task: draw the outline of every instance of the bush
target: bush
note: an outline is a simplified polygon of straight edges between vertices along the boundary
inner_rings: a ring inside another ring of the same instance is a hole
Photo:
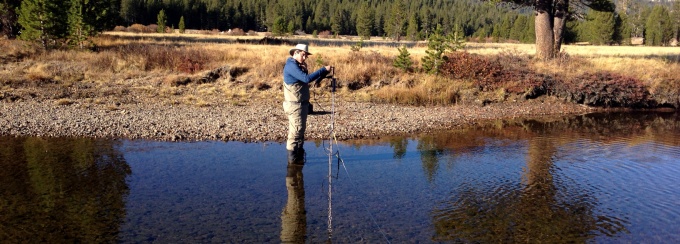
[[[642,82],[637,79],[607,72],[598,72],[594,73],[587,73],[576,77],[570,80],[559,82],[554,82],[550,87],[550,92],[555,95],[569,101],[591,106],[616,107],[629,107],[638,108],[650,106],[649,101],[650,94]]]
[[[123,60],[144,60],[139,63],[141,69],[147,71],[157,69],[170,70],[178,72],[191,73],[202,70],[209,61],[213,59],[207,51],[200,49],[186,49],[162,45],[151,45],[136,44],[132,45],[119,46],[117,51]]]
[[[406,46],[402,46],[401,48],[398,48],[400,54],[397,57],[394,61],[393,64],[394,67],[401,69],[406,72],[412,72],[413,68],[412,67],[413,63],[410,57],[410,54],[406,48]]]
[[[321,38],[329,38],[331,35],[331,31],[327,30],[323,31],[319,33],[318,32],[318,37]]]
[[[441,72],[444,76],[455,79],[471,80],[482,90],[488,90],[496,88],[500,80],[497,78],[502,75],[503,69],[502,65],[498,62],[494,62],[480,55],[472,54],[465,52],[454,52],[447,54],[445,61],[441,67]]]
[[[126,31],[127,29],[126,27],[122,26],[115,26],[113,30],[115,31],[122,32]]]
[[[146,32],[146,28],[144,25],[138,24],[134,24],[127,28],[128,33],[129,32],[140,33]]]
[[[157,33],[158,27],[158,25],[156,24],[151,24],[147,26],[144,31],[146,33]]]
[[[527,69],[528,63],[511,56],[501,56],[496,59],[491,59],[480,55],[472,54],[465,52],[454,52],[447,55],[447,59],[441,68],[441,72],[448,78],[470,80],[480,91],[494,91],[500,89],[504,89],[506,93],[515,94],[519,94],[526,98],[534,98],[543,95],[547,93],[547,86],[546,81],[552,80],[552,77],[536,73]]]
[[[231,29],[228,33],[229,35],[236,36],[241,36],[245,35],[245,33],[242,29],[238,28],[235,28]]]

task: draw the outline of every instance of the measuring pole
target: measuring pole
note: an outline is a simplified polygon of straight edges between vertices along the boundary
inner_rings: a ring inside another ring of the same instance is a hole
[[[332,95],[331,114],[330,126],[329,135],[329,151],[328,174],[328,208],[328,237],[330,242],[332,235],[332,162],[332,158],[334,154],[333,149],[334,124],[335,104],[336,79],[334,73],[334,68],[331,72],[332,76],[331,81],[331,91]]]

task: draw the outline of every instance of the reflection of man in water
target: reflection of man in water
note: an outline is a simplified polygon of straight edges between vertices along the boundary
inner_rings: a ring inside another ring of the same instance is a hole
[[[286,181],[286,185],[288,196],[286,204],[282,212],[281,219],[282,219],[281,242],[284,243],[305,243],[306,237],[306,220],[304,184],[303,180],[302,165],[289,164],[287,170]]]

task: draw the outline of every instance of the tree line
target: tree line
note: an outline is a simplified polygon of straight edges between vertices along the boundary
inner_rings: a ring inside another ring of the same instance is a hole
[[[464,38],[499,42],[511,40],[526,43],[536,42],[535,19],[543,8],[519,0],[495,1],[464,0],[281,0],[43,0],[0,0],[0,25],[3,35],[38,41],[46,47],[66,43],[73,46],[84,47],[88,37],[117,26],[128,26],[135,24],[167,26],[206,30],[226,30],[237,28],[248,31],[265,31],[277,35],[289,35],[329,31],[334,35],[357,35],[366,39],[380,37],[395,40],[426,40],[435,29],[437,25],[441,25],[443,33],[448,34],[458,30]],[[597,3],[601,5],[610,4],[611,8],[586,8],[594,6],[592,1],[582,5],[572,4],[563,18],[566,22],[563,32],[564,42],[588,42],[596,44],[630,44],[633,39],[643,37],[646,45],[669,45],[672,39],[677,38],[680,30],[680,0],[669,4],[654,4],[639,0],[620,0],[616,6],[605,0]],[[558,14],[560,0],[549,1],[551,11]]]

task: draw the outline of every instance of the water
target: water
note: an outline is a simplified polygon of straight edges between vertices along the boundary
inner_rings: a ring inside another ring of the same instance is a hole
[[[0,137],[0,241],[10,243],[62,242],[183,243],[234,243],[325,242],[330,238],[335,243],[474,242],[523,242],[672,243],[680,241],[680,121],[676,113],[623,113],[564,117],[551,119],[504,121],[412,138],[391,138],[340,143],[339,150],[347,168],[333,164],[332,235],[328,232],[328,158],[322,142],[306,142],[307,165],[287,168],[285,146],[278,143],[202,142],[186,143],[70,138]]]

